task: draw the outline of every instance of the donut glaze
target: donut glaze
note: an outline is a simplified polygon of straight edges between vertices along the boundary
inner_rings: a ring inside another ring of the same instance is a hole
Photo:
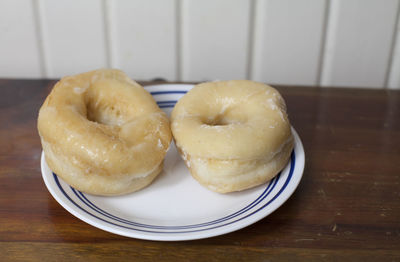
[[[194,178],[211,190],[224,193],[243,190],[267,182],[277,174],[286,164],[293,149],[293,138],[284,100],[277,90],[264,84],[246,80],[233,80],[204,83],[197,85],[181,98],[174,107],[171,116],[172,123],[171,127],[177,148]]]
[[[150,184],[161,171],[164,157],[172,139],[168,118],[164,112],[160,110],[152,96],[142,87],[119,70],[103,69],[63,78],[56,84],[46,99],[39,112],[38,123],[38,129],[47,163],[51,169],[73,187],[87,193],[99,195],[117,195],[129,193],[140,189]]]

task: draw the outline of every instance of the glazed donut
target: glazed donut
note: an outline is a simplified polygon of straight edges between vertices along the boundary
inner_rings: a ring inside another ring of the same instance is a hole
[[[140,189],[150,184],[161,171],[164,157],[172,139],[168,118],[164,112],[160,110],[152,96],[142,87],[119,70],[103,69],[63,78],[56,84],[40,109],[38,119],[38,129],[46,161],[50,169],[72,186],[77,189],[84,192],[97,195],[117,195],[129,193]]]
[[[283,169],[287,162],[293,149],[293,138],[284,100],[276,89],[264,84],[246,80],[234,80],[203,83],[195,86],[178,101],[171,114],[171,127],[177,148],[194,178],[209,189],[217,192],[224,193],[243,190],[267,182]]]

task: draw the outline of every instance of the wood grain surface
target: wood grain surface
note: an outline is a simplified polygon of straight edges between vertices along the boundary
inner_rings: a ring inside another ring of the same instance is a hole
[[[40,165],[41,146],[36,127],[36,121],[39,108],[55,82],[51,80],[8,80],[2,79],[0,86],[0,261],[7,261],[400,261],[400,91],[322,88],[278,86],[286,101],[291,121],[303,141],[306,155],[306,165],[302,181],[292,197],[282,206],[269,216],[246,228],[229,234],[202,240],[175,242],[162,242],[138,240],[115,235],[93,227],[76,218],[58,204],[46,189],[41,176]]]

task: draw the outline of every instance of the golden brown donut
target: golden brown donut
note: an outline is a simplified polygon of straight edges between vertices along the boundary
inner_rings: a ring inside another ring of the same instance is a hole
[[[117,195],[124,194],[138,190],[150,184],[162,170],[163,160],[172,138],[168,119],[165,113],[160,110],[152,96],[142,87],[119,70],[103,69],[63,78],[56,84],[46,99],[39,112],[38,123],[38,129],[47,164],[54,172],[68,183],[77,189],[87,193],[99,195]]]
[[[181,98],[174,107],[171,116],[171,127],[177,148],[189,169],[193,177],[206,187],[214,191],[224,193],[243,190],[267,182],[283,169],[287,162],[293,149],[293,138],[284,100],[276,89],[264,84],[246,80],[235,80],[204,83],[197,85]]]

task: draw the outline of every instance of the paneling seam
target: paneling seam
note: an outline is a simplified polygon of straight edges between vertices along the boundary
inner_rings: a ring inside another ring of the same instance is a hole
[[[330,12],[330,5],[331,0],[326,0],[325,4],[322,30],[320,46],[319,58],[317,72],[317,77],[315,81],[315,83],[319,88],[321,85],[322,71],[324,63],[325,53],[326,40],[327,38],[328,23]]]
[[[393,62],[393,57],[395,53],[396,46],[400,43],[397,43],[398,33],[399,29],[400,30],[399,26],[400,18],[400,1],[398,0],[397,3],[397,10],[394,25],[394,31],[393,29],[392,39],[390,47],[389,52],[388,62],[385,76],[383,88],[387,89],[389,84],[389,80],[391,79],[393,71],[392,72]],[[396,55],[400,56],[400,52]]]
[[[256,17],[255,19],[256,14],[255,9],[255,0],[250,0],[249,14],[248,39],[247,53],[246,78],[249,79],[253,79],[253,62],[254,50],[255,34],[254,30],[255,30]]]
[[[331,73],[332,67],[334,47],[336,43],[336,33],[338,20],[339,16],[340,2],[337,0],[329,0],[328,5],[328,12],[326,20],[326,27],[325,38],[322,57],[320,69],[320,77],[318,85],[323,86],[332,85]]]
[[[48,68],[45,49],[45,41],[43,33],[42,19],[40,18],[44,15],[41,11],[39,0],[32,0],[33,12],[34,22],[36,34],[36,38],[38,49],[39,59],[40,69],[40,73],[42,78],[47,78],[49,77],[48,72]]]
[[[111,56],[112,56],[111,47],[112,46],[110,32],[110,17],[109,13],[110,11],[108,8],[107,1],[109,0],[102,0],[103,21],[104,33],[105,49],[106,67],[111,67],[115,66],[110,62],[112,61]]]
[[[176,34],[176,46],[175,44],[176,52],[175,51],[176,57],[175,62],[176,74],[175,72],[176,81],[182,81],[182,60],[183,52],[182,47],[183,43],[182,28],[182,5],[181,0],[175,0],[175,9],[176,15],[175,13]]]

